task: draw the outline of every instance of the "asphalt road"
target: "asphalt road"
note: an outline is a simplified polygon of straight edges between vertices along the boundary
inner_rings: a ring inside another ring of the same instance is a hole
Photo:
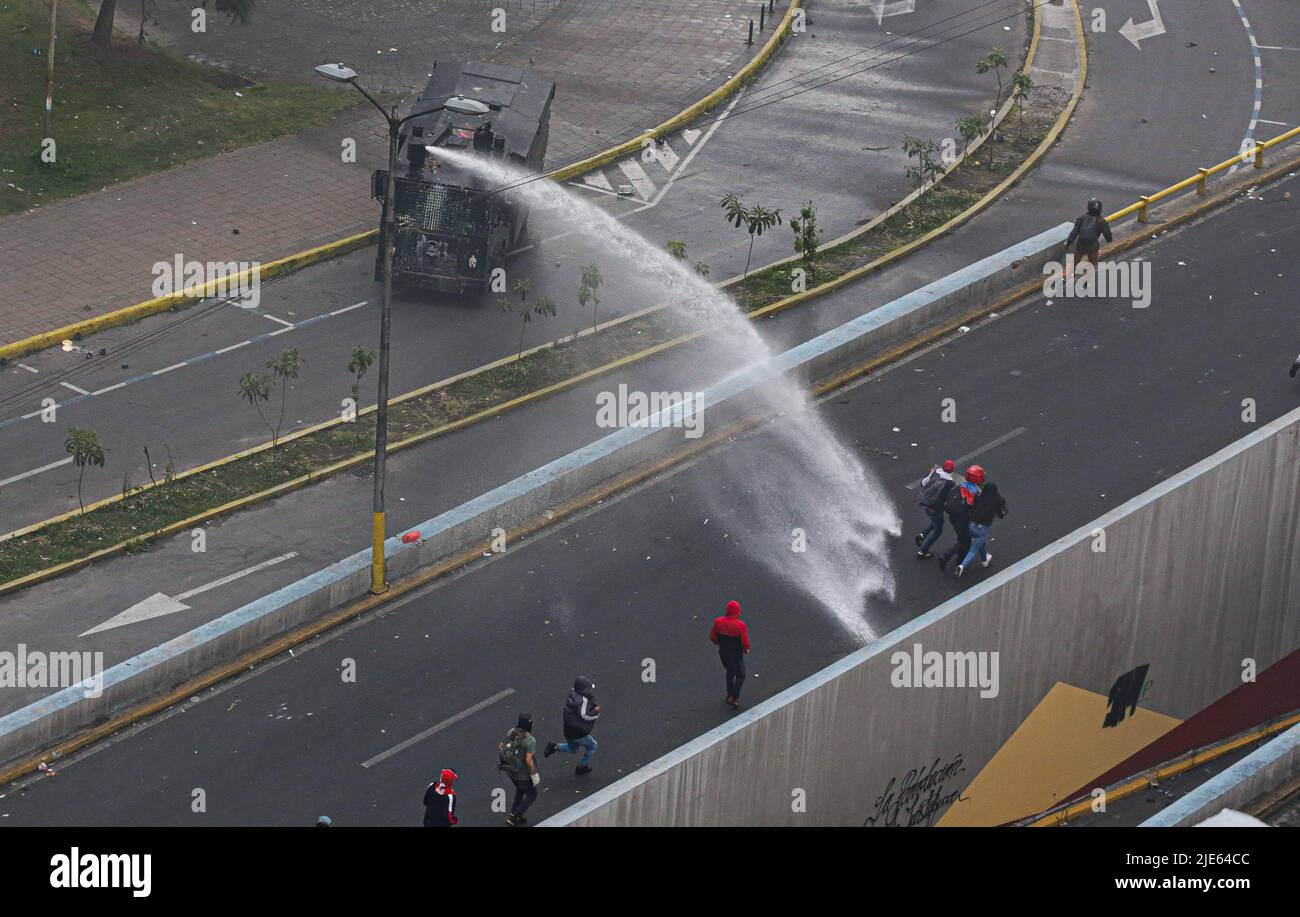
[[[702,732],[727,717],[717,657],[705,639],[710,619],[730,597],[743,602],[754,643],[745,703],[768,697],[856,648],[836,614],[859,614],[880,634],[935,606],[967,585],[914,558],[909,533],[921,523],[906,486],[937,458],[975,453],[1010,501],[1011,515],[994,527],[994,567],[1012,563],[1247,433],[1241,399],[1253,398],[1262,424],[1295,407],[1300,387],[1285,374],[1297,348],[1293,312],[1300,287],[1288,256],[1300,240],[1294,177],[1164,237],[1135,254],[1152,264],[1153,300],[1145,310],[1119,299],[1031,301],[824,399],[815,409],[859,453],[906,521],[892,552],[893,597],[872,596],[859,610],[819,606],[796,579],[777,575],[760,546],[801,525],[815,551],[823,506],[780,519],[755,511],[741,492],[774,485],[799,490],[799,480],[771,463],[771,432],[761,430],[417,593],[62,766],[57,777],[30,779],[0,800],[0,824],[309,824],[323,812],[340,824],[418,824],[420,795],[431,774],[448,765],[459,769],[462,813],[467,824],[493,824],[494,748],[521,708],[533,711],[541,741],[556,737],[564,694],[574,674],[593,676],[604,709],[594,774],[578,780],[567,757],[546,761],[539,818]],[[957,423],[940,421],[940,398],[957,400]],[[204,790],[205,813],[191,811],[195,789]],[[1198,549],[1213,563],[1213,535],[1209,533]],[[355,684],[340,676],[355,661]]]

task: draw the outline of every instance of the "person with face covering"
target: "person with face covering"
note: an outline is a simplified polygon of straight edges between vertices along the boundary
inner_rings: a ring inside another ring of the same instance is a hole
[[[582,753],[574,774],[581,776],[591,771],[590,761],[597,749],[597,741],[590,735],[602,710],[594,700],[594,681],[584,676],[579,676],[575,681],[566,701],[563,713],[563,728],[566,741],[562,743],[549,742],[544,751],[544,757],[548,758],[557,751],[573,754]]]
[[[968,569],[978,555],[981,559],[981,567],[988,567],[992,560],[992,555],[986,549],[990,528],[996,518],[1004,518],[1007,513],[1007,501],[1001,496],[995,483],[989,481],[981,490],[971,507],[969,524],[971,537],[971,543],[963,561],[955,569],[955,575],[959,577]]]
[[[424,827],[453,827],[459,822],[455,813],[456,797],[453,785],[458,776],[452,769],[446,768],[441,771],[439,779],[430,784],[426,790],[423,801],[425,808],[423,823]]]

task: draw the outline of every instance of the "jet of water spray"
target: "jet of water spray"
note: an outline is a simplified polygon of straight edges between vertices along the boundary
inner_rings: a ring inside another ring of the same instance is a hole
[[[737,459],[724,449],[709,464],[723,469],[731,486],[718,488],[712,513],[744,528],[766,567],[820,601],[849,632],[865,642],[876,637],[865,616],[868,599],[874,595],[893,598],[894,582],[888,565],[887,536],[900,534],[900,521],[876,478],[837,438],[822,417],[812,408],[801,385],[784,374],[758,372],[754,389],[764,412],[776,418],[765,427],[761,466],[736,467]],[[605,259],[615,259],[629,272],[652,283],[658,299],[677,314],[712,329],[702,342],[717,365],[725,365],[733,376],[765,362],[773,353],[753,324],[723,292],[606,211],[546,179],[536,179],[498,160],[440,148],[437,157],[501,186],[511,186],[505,192],[565,223]]]

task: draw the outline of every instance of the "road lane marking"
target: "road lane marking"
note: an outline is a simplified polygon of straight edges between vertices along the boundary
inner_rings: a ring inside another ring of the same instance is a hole
[[[954,460],[955,464],[960,466],[979,456],[984,454],[1020,435],[1028,430],[1024,427],[1019,427]],[[905,488],[912,491],[919,486],[919,482],[914,482]]]
[[[293,329],[294,323],[284,320],[265,312],[256,311],[253,313],[262,317],[278,323]]]
[[[362,768],[368,768],[383,761],[429,737],[514,694],[515,690],[511,688],[502,691],[452,716],[381,753],[361,763]]]
[[[357,303],[333,311],[328,313],[331,317],[340,315],[361,307],[368,305],[368,300],[364,300]]]
[[[18,363],[17,366],[31,373],[35,374],[39,374],[39,370],[35,368],[22,363]]]
[[[188,361],[183,361],[161,369],[156,370],[151,373],[152,376],[158,376],[171,371],[188,365]]]
[[[73,460],[72,456],[23,473],[22,473],[0,481],[0,487],[2,487],[64,465],[71,463]]]
[[[670,175],[679,163],[679,158],[666,141],[661,144],[656,144],[654,148],[655,152],[655,159]]]
[[[620,161],[617,165],[643,200],[648,202],[654,198],[657,188],[655,184],[644,171],[636,158]]]
[[[169,596],[163,593],[155,593],[78,636],[82,637],[129,624],[152,619],[190,609],[184,600],[227,584],[297,556],[297,552],[290,552],[224,576],[211,582],[174,596]]]
[[[61,381],[59,384],[81,395],[90,395],[91,393],[85,390],[65,381]]]
[[[247,339],[241,342],[213,351],[214,355],[220,355],[234,350],[247,345],[251,343],[251,339]]]

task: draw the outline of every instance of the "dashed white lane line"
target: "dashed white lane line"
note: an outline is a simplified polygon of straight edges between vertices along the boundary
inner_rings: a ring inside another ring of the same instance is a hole
[[[289,328],[293,328],[295,324],[265,312],[259,312],[258,314],[265,318],[278,323]]]
[[[1019,427],[954,460],[959,467],[977,457],[986,453],[1020,435],[1028,430],[1024,427]],[[905,488],[912,491],[918,486],[920,482],[914,482]]]
[[[1257,47],[1262,50],[1298,51],[1300,51],[1300,47],[1281,46],[1259,45]]]
[[[91,393],[86,390],[65,381],[61,381],[59,384],[81,395],[90,395]]]
[[[448,718],[360,764],[364,769],[379,763],[427,738],[512,695],[516,692],[511,688],[502,691]]]
[[[33,469],[5,479],[0,480],[0,487],[5,486],[70,463],[74,460],[71,456],[38,468]]]
[[[337,316],[367,305],[368,301],[364,300],[357,303],[333,311],[328,314],[332,317]]]
[[[235,344],[213,351],[214,355],[219,355],[227,353],[250,344],[252,340],[245,340]]]
[[[124,381],[95,391],[92,394],[96,396],[116,389],[125,387],[128,384]]]
[[[39,370],[35,368],[22,363],[18,363],[17,366],[31,373],[35,374],[39,374]]]
[[[180,362],[164,368],[153,371],[151,375],[158,376],[171,371],[188,365],[188,362]]]

